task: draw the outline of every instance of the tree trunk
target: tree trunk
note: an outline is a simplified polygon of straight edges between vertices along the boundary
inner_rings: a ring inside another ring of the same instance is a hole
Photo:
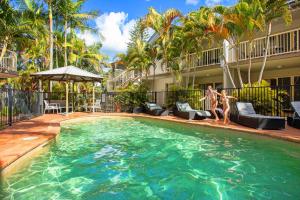
[[[193,77],[192,84],[192,88],[194,91],[195,80],[196,68],[194,63],[194,59],[192,62],[193,72],[194,70]]]
[[[266,46],[265,50],[263,63],[261,69],[259,76],[258,82],[259,86],[260,86],[262,79],[263,74],[266,64],[268,54],[268,50],[270,45],[270,36],[272,28],[272,26],[271,21],[268,26],[268,30],[266,38]]]
[[[236,49],[237,56],[236,54],[237,62],[237,67],[236,65],[237,69],[238,75],[240,86],[242,89],[243,87],[243,80],[242,80],[240,68],[239,63],[239,54],[240,52],[239,45]]]
[[[64,66],[67,66],[68,65],[67,54],[67,31],[68,25],[67,27],[68,22],[67,24],[67,19],[65,19],[64,30],[64,48],[65,46],[64,53]]]
[[[152,87],[152,91],[154,91],[155,81],[155,74],[156,68],[156,64],[154,61],[153,66],[153,80]]]
[[[188,56],[187,59],[188,72],[186,82],[186,89],[188,89],[190,76],[190,70],[191,58],[190,60]]]
[[[49,0],[48,4],[49,12],[49,32],[50,30],[49,39],[50,53],[49,57],[50,57],[49,69],[52,70],[53,68],[53,23],[52,8],[52,0]]]
[[[7,36],[5,41],[4,39],[4,42],[1,53],[0,58],[0,62],[1,62],[7,50],[8,42],[7,43],[8,38]]]
[[[248,83],[250,87],[251,85],[251,75],[252,61],[252,40],[249,45],[250,45],[249,54],[249,59],[248,74]]]
[[[50,53],[49,58],[50,59],[49,66],[49,70],[52,70],[53,68],[53,24],[52,7],[52,0],[50,0],[48,1],[49,15],[49,30],[50,32],[49,37],[49,41],[50,45],[49,43],[50,48],[49,53]],[[52,92],[52,81],[50,81],[50,92]]]
[[[234,82],[230,71],[228,65],[226,61],[225,66],[226,70],[230,80],[233,87],[234,88],[236,88],[236,86]]]

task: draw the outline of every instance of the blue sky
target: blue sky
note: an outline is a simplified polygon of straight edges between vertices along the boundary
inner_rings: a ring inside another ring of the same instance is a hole
[[[96,35],[89,32],[79,34],[79,37],[85,39],[86,43],[89,44],[99,41],[103,42],[103,47],[102,52],[110,57],[111,61],[117,53],[125,52],[129,38],[129,33],[136,22],[137,19],[142,17],[146,14],[149,7],[153,7],[159,11],[162,12],[170,8],[177,8],[184,14],[197,9],[201,6],[205,5],[208,6],[212,6],[217,4],[228,5],[234,4],[237,0],[88,0],[85,4],[83,10],[96,10],[100,11],[99,16],[92,23],[98,30],[100,34]]]

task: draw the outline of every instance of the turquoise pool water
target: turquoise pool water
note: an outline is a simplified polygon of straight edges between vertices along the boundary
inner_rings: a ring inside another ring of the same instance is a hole
[[[32,160],[29,164],[16,173],[4,179],[1,184],[0,199],[30,200],[55,199],[71,200],[80,199],[140,199],[264,199],[300,199],[300,145],[268,138],[248,134],[208,128],[193,128],[172,123],[152,121],[144,119],[118,118],[105,118],[81,123],[64,125],[59,139],[51,145],[49,151]]]

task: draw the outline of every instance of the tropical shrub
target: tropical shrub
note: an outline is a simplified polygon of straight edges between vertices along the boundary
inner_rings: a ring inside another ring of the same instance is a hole
[[[122,111],[127,111],[131,112],[132,111],[134,107],[138,107],[143,106],[146,101],[148,101],[147,90],[148,92],[148,88],[144,83],[136,85],[134,84],[129,85],[127,88],[117,91],[117,93],[115,97],[114,98],[115,103],[117,104],[121,104],[122,108]]]
[[[204,106],[203,102],[201,102],[198,100],[205,96],[205,91],[203,90],[199,90],[185,89],[184,87],[173,85],[170,89],[170,91],[168,91],[166,96],[167,100],[167,107],[171,108],[174,107],[176,102],[179,101],[184,102],[188,102],[192,108],[199,109],[203,109],[204,107]]]
[[[277,88],[272,88],[270,84],[266,81],[262,80],[260,87],[258,83],[253,83],[251,87],[247,84],[246,83],[242,89],[235,89],[231,92],[228,92],[232,95],[238,98],[238,101],[247,102],[251,102],[253,105],[257,113],[264,114],[276,115],[277,110],[281,110],[282,106],[286,99],[288,95],[286,91],[282,89]]]

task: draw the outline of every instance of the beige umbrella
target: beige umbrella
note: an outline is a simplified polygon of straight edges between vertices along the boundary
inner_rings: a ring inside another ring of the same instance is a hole
[[[78,82],[101,82],[103,79],[103,77],[81,69],[77,67],[73,66],[65,66],[67,67],[56,68],[56,69],[39,72],[30,75],[39,79],[40,80],[61,81],[67,82],[66,83],[66,113],[68,114],[69,109],[68,94],[69,93],[68,88],[69,81]],[[93,106],[95,103],[95,86],[93,86]],[[94,108],[93,111],[94,113]]]

